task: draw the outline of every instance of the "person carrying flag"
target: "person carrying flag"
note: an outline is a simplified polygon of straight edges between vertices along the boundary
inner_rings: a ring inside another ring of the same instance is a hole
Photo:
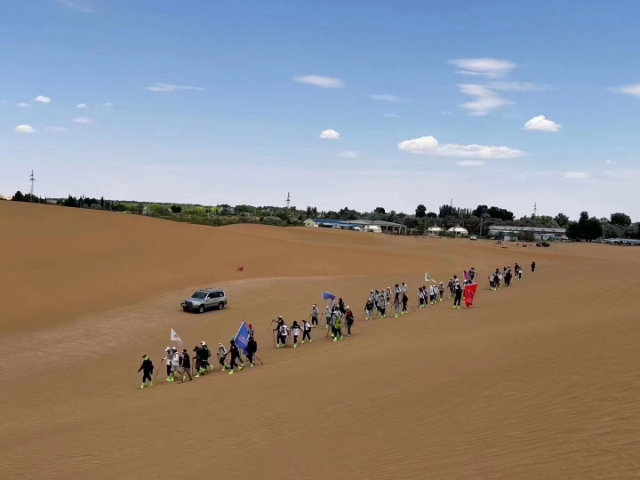
[[[172,359],[171,357],[172,375],[172,381],[179,374],[181,359],[176,347],[172,347],[171,349]]]
[[[144,388],[147,381],[149,382],[148,387],[153,387],[152,374],[153,376],[154,368],[153,362],[149,358],[146,354],[142,356],[143,360],[138,372],[143,372],[142,383],[140,389]]]

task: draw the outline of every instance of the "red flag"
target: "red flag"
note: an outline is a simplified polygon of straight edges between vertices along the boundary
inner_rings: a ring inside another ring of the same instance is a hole
[[[244,267],[242,266],[238,268],[237,271],[240,272],[244,271]]]
[[[469,284],[471,285],[466,285],[464,288],[464,293],[465,303],[467,307],[467,308],[473,304],[473,300],[475,296],[477,287],[477,284]]]

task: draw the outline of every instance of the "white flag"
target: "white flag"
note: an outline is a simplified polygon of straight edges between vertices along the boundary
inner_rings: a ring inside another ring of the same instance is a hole
[[[178,342],[182,345],[183,345],[183,343],[181,339],[176,332],[172,329],[171,330],[171,341]]]

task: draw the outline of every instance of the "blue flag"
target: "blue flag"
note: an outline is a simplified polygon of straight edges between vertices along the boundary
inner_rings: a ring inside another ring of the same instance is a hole
[[[245,322],[243,321],[235,337],[235,343],[239,349],[241,349],[247,355],[247,349],[249,334],[247,326]]]
[[[336,296],[328,292],[323,292],[322,295],[324,300],[332,299],[333,301],[336,297]]]

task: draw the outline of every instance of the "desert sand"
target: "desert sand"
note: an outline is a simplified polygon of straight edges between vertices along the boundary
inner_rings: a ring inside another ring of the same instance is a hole
[[[584,244],[500,248],[483,241],[405,238],[333,230],[240,225],[214,229],[122,214],[0,201],[0,335],[4,365],[0,375],[0,477],[10,479],[203,479],[619,479],[640,477],[640,317],[638,313],[640,249]],[[218,371],[190,383],[164,383],[160,361],[173,327],[190,350],[203,339],[212,347],[234,335],[242,318],[255,326],[262,364],[230,376]],[[363,308],[369,290],[407,281],[413,307],[425,272],[445,281],[474,265],[481,279],[474,307],[453,311],[450,301],[397,319],[364,321]],[[269,321],[280,314],[289,322],[307,317],[312,303],[320,303],[323,289],[343,297],[357,315],[353,336],[340,343],[325,341],[323,328],[312,331],[314,342],[295,349],[274,349]],[[200,315],[183,313],[179,302],[199,287],[223,286],[229,295],[229,308]],[[526,267],[523,280],[495,293],[483,281],[491,269],[518,262]],[[154,388],[139,390],[141,374],[136,373],[145,352],[161,370]],[[536,276],[530,276],[528,267],[533,259],[539,264]]]

